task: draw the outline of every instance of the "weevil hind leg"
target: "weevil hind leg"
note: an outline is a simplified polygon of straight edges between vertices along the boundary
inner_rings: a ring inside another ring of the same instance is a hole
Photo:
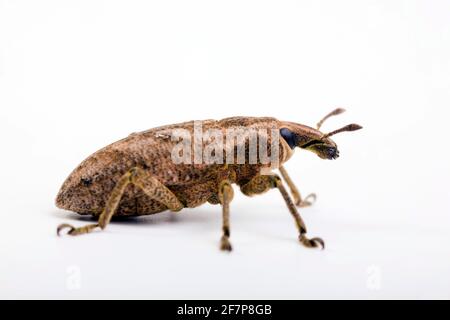
[[[313,248],[320,247],[325,248],[325,242],[320,238],[313,238],[309,239],[306,235],[307,231],[306,226],[298,211],[296,206],[282,182],[281,178],[277,175],[258,175],[251,180],[245,184],[241,186],[241,191],[246,195],[250,196],[263,193],[271,189],[276,188],[279,190],[290,212],[296,223],[299,233],[299,239],[300,243],[309,248]]]
[[[225,180],[220,183],[219,188],[219,199],[222,206],[223,225],[222,229],[223,233],[220,244],[220,249],[224,251],[231,251],[232,247],[229,240],[230,236],[230,202],[232,201],[234,194],[233,189],[229,181]]]
[[[302,198],[300,193],[298,189],[290,177],[286,169],[282,166],[280,166],[279,169],[281,175],[288,186],[290,190],[295,205],[302,208],[307,207],[308,207],[314,204],[317,198],[316,194],[312,193],[307,196],[303,199]]]
[[[132,169],[123,175],[116,184],[107,201],[105,207],[99,216],[98,223],[76,228],[68,224],[61,224],[57,229],[57,233],[59,236],[63,229],[69,229],[67,234],[74,236],[89,233],[98,228],[105,229],[118,207],[121,199],[127,187],[132,184],[143,190],[149,197],[166,205],[169,210],[177,212],[181,210],[184,206],[171,191],[158,180],[144,170],[136,167]]]

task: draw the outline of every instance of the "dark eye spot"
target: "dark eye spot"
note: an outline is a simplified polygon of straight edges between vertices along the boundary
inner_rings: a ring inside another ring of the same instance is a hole
[[[296,146],[295,140],[296,142],[295,134],[287,128],[283,128],[280,130],[280,134],[286,142],[287,142],[291,149],[294,149]]]
[[[92,185],[92,179],[90,178],[81,178],[81,182],[84,186],[88,187],[88,186]]]

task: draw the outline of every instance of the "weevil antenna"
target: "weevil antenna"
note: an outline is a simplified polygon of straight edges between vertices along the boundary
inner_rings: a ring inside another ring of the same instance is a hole
[[[341,132],[350,131],[354,131],[362,129],[362,126],[361,126],[357,124],[350,124],[341,128],[328,133],[323,136],[322,139],[324,139],[334,135]]]
[[[341,108],[337,108],[328,114],[317,123],[317,130],[319,130],[323,123],[329,118],[333,116],[335,116],[341,114],[345,112],[345,109]]]

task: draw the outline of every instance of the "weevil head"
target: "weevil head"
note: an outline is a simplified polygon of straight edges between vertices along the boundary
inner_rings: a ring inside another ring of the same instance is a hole
[[[361,126],[354,124],[349,125],[329,133],[324,133],[316,129],[303,125],[291,122],[283,122],[280,131],[281,138],[288,144],[291,149],[298,147],[299,148],[313,152],[322,159],[327,159],[331,160],[339,158],[339,152],[337,144],[329,137],[340,132],[347,131],[353,131],[361,129]]]

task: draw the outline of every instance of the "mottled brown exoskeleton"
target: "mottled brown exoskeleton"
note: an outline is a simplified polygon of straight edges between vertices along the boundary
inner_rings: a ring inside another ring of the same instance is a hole
[[[273,147],[273,141],[277,142],[278,151],[276,162],[263,163],[257,159],[256,163],[238,163],[224,159],[215,163],[178,163],[173,160],[173,150],[180,142],[170,134],[175,130],[183,129],[193,134],[195,130],[193,121],[151,129],[140,133],[135,133],[96,152],[79,165],[66,180],[57,195],[56,204],[59,208],[74,211],[80,214],[98,216],[98,223],[76,228],[66,224],[60,225],[57,230],[58,235],[62,229],[68,228],[68,235],[78,235],[90,232],[96,228],[104,229],[113,216],[134,216],[155,214],[167,210],[177,212],[185,208],[194,208],[207,202],[222,205],[223,223],[223,233],[220,244],[222,250],[231,251],[229,216],[229,208],[233,195],[232,184],[237,184],[245,195],[250,196],[263,193],[275,187],[279,190],[299,230],[299,241],[307,247],[325,246],[321,238],[306,238],[306,227],[296,208],[310,206],[317,197],[313,193],[303,199],[282,164],[291,157],[296,147],[314,152],[322,159],[336,159],[339,155],[336,143],[329,138],[338,132],[359,130],[361,126],[352,124],[325,134],[319,130],[324,121],[331,116],[342,113],[344,109],[336,109],[321,120],[316,129],[293,122],[281,121],[274,118],[240,117],[227,118],[219,121],[211,120],[202,121],[203,131],[213,129],[224,132],[234,128],[244,128],[256,130],[276,130],[279,134],[279,140],[274,140],[273,136],[266,136],[267,148]],[[278,169],[289,187],[292,197],[287,192],[280,177],[271,170]],[[248,156],[248,140],[244,140],[244,150]],[[274,154],[270,148],[266,154]],[[205,141],[201,141],[201,146],[205,147]],[[227,154],[225,149],[223,155]]]

